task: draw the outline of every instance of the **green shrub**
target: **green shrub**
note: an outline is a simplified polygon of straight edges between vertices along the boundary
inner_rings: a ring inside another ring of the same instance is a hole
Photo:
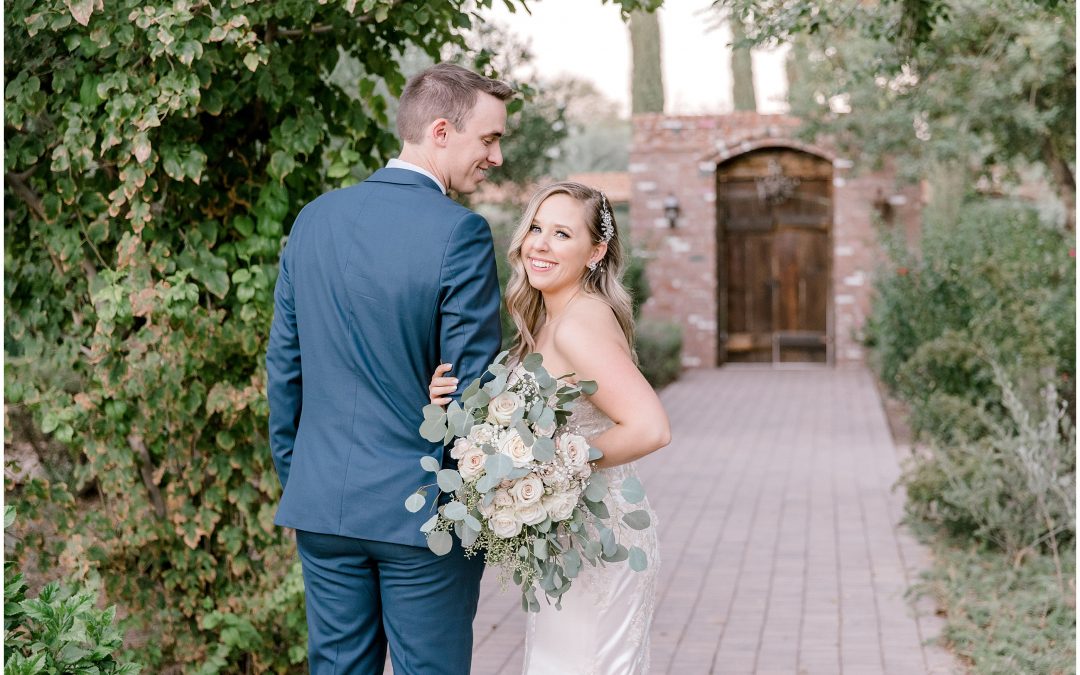
[[[80,673],[106,675],[134,675],[140,671],[141,665],[119,661],[114,654],[123,647],[123,634],[114,624],[115,607],[98,610],[96,591],[53,582],[44,586],[36,598],[26,598],[27,585],[14,562],[4,561],[4,577],[5,633],[4,642],[4,675],[23,675]],[[5,511],[5,531],[15,519],[15,509],[9,505]]]
[[[672,323],[645,320],[638,323],[636,333],[636,350],[641,371],[653,387],[659,388],[677,379],[681,371],[682,336],[680,325]]]
[[[990,431],[979,439],[952,443],[934,442],[930,456],[914,464],[906,475],[909,513],[921,521],[936,525],[955,537],[971,538],[998,549],[1013,559],[1035,552],[1044,552],[1056,557],[1065,545],[1075,540],[1075,430],[1054,388],[1047,386],[1036,410],[1023,403],[1001,368],[994,371],[1008,420],[988,422]]]

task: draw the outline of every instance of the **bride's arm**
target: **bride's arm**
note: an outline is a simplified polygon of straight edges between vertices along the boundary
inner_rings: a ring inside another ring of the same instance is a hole
[[[578,380],[595,380],[599,388],[589,400],[616,423],[609,430],[590,440],[590,444],[602,451],[604,455],[596,464],[604,469],[633,461],[665,446],[670,442],[670,429],[667,415],[657,395],[635,365],[624,337],[613,316],[600,313],[582,313],[564,320],[554,335],[554,346],[559,355],[570,365]]]

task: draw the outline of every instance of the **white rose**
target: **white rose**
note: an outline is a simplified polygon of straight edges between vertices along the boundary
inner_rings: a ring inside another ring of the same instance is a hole
[[[571,466],[579,469],[588,463],[589,449],[588,443],[583,436],[575,434],[563,434],[558,440],[557,444],[560,451],[567,462]]]
[[[529,505],[516,508],[517,515],[524,525],[535,525],[541,523],[547,518],[548,514],[542,502],[538,501]]]
[[[516,467],[524,466],[531,462],[534,458],[531,448],[525,445],[524,441],[516,431],[510,430],[503,438],[500,443],[499,452],[508,456],[512,459]]]
[[[469,441],[477,446],[481,446],[485,444],[494,444],[496,436],[496,428],[489,424],[477,424],[472,427],[468,435]]]
[[[524,405],[524,402],[518,394],[509,391],[505,391],[490,401],[488,408],[488,414],[487,421],[502,426],[507,426],[516,410]]]
[[[545,508],[553,521],[558,522],[570,518],[576,505],[578,500],[576,496],[566,492],[545,496],[542,501]]]
[[[477,506],[477,509],[485,519],[489,519],[494,514],[498,508],[496,504],[492,501],[491,503],[485,504],[483,499]]]
[[[542,481],[535,474],[531,474],[519,480],[509,489],[510,494],[513,498],[516,506],[520,508],[538,502],[544,494],[544,487]]]
[[[513,498],[507,489],[498,489],[495,494],[493,501],[493,504],[497,507],[503,508],[513,506],[514,502]]]
[[[467,450],[469,450],[472,446],[467,439],[462,438],[458,438],[455,442],[450,452],[450,456],[455,460],[460,460]]]
[[[458,462],[458,470],[462,478],[469,481],[477,479],[483,473],[486,458],[486,454],[480,448],[470,447],[462,456]]]
[[[583,479],[587,479],[591,476],[592,472],[592,465],[588,463],[584,463],[578,470],[576,474],[578,478]]]
[[[488,517],[488,524],[494,534],[498,537],[505,539],[514,537],[521,532],[522,523],[515,511],[512,509],[507,508],[505,509],[497,509],[492,516]]]

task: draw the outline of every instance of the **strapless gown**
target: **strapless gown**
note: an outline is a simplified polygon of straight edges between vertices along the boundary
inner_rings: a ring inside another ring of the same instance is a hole
[[[644,571],[634,572],[625,561],[593,567],[584,561],[581,571],[562,601],[561,611],[541,599],[541,611],[528,614],[525,655],[523,672],[527,675],[644,675],[649,669],[649,636],[654,610],[657,577],[660,563],[656,532],[656,516],[646,500],[637,504],[629,504],[622,497],[620,487],[625,479],[637,475],[633,463],[602,470],[609,482],[608,508],[616,519],[622,514],[639,509],[647,509],[653,524],[644,530],[633,530],[623,525],[618,541],[628,547],[637,545],[647,553],[649,565]],[[592,439],[613,425],[611,419],[583,397],[569,420],[571,426],[588,439]]]

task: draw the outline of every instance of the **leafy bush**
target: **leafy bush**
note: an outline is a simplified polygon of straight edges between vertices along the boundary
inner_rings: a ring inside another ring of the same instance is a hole
[[[636,333],[636,350],[641,371],[654,388],[659,388],[677,379],[681,371],[682,336],[680,326],[674,323],[644,320],[638,323]]]
[[[999,549],[1012,559],[1044,551],[1055,557],[1065,544],[1075,540],[1075,431],[1053,387],[1046,387],[1038,409],[1032,411],[1020,398],[999,367],[995,372],[1007,415],[1007,422],[989,422],[989,432],[976,440],[949,443],[938,441],[933,444],[929,457],[916,463],[907,476],[909,512],[920,520],[937,525],[954,536],[969,537]]]
[[[4,561],[5,636],[4,641],[4,675],[21,675],[82,673],[106,675],[135,675],[142,669],[139,665],[120,661],[115,655],[123,646],[123,634],[114,624],[115,606],[102,610],[96,609],[98,592],[53,582],[44,586],[36,598],[26,598],[27,586],[13,561]],[[5,531],[15,519],[15,508],[8,506],[5,510]]]

